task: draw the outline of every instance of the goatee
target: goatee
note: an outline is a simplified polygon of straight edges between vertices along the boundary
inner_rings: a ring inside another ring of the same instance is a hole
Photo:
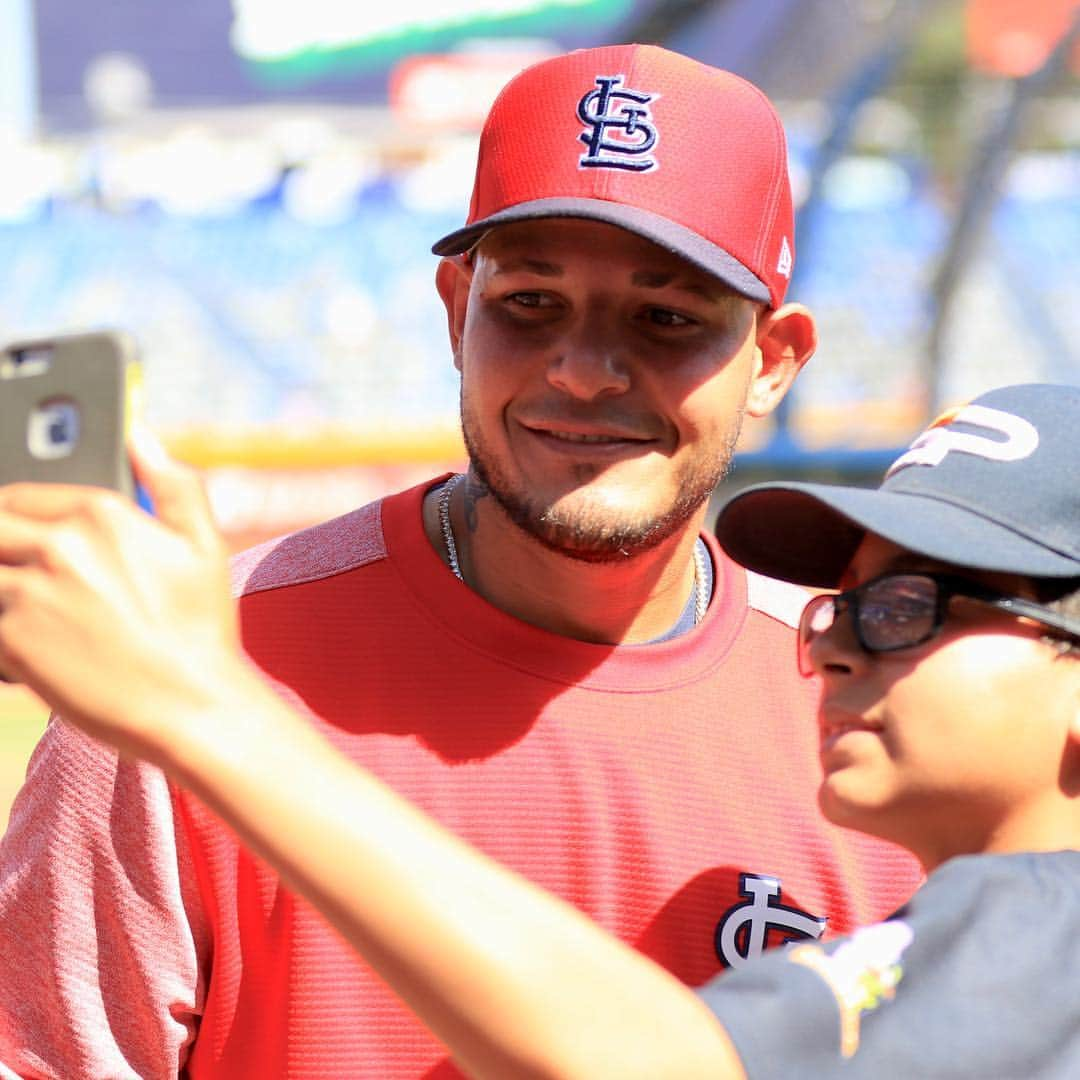
[[[658,546],[685,526],[729,472],[741,426],[742,414],[735,418],[721,446],[687,463],[679,473],[679,494],[670,505],[637,514],[617,514],[600,503],[565,507],[531,498],[527,492],[515,489],[486,448],[464,400],[462,404],[462,429],[470,464],[470,487],[480,484],[512,522],[541,544],[567,557],[589,562],[613,562]],[[597,473],[592,467],[582,469],[582,484]]]

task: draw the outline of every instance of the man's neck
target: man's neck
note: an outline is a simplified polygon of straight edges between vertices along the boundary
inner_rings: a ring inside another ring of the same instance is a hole
[[[695,587],[693,551],[705,512],[704,506],[680,532],[654,548],[613,562],[592,562],[574,558],[551,549],[529,536],[489,499],[467,528],[456,499],[450,506],[450,522],[463,581],[488,602],[523,621],[560,635],[591,642],[614,644],[640,644],[661,636],[676,623]],[[445,563],[449,559],[439,515],[439,488],[426,495],[423,507],[424,528],[430,542]]]

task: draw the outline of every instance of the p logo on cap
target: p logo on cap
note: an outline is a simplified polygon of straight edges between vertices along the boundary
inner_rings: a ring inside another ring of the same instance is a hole
[[[1039,432],[1027,419],[993,408],[970,404],[947,412],[917,437],[908,450],[895,461],[884,475],[886,479],[907,466],[937,466],[952,452],[970,454],[987,460],[1004,462],[1021,460],[1032,455],[1039,446]],[[985,435],[956,429],[957,423],[984,430]]]

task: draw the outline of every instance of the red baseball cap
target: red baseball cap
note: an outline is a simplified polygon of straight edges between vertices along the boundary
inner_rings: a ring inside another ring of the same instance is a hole
[[[793,213],[783,126],[772,104],[757,87],[734,75],[654,45],[617,45],[581,50],[534,64],[513,78],[494,101],[481,134],[476,178],[467,223],[432,246],[436,255],[465,253],[490,228],[511,222],[548,217],[586,218],[620,226],[675,253],[750,298],[777,307],[782,303],[793,265]]]

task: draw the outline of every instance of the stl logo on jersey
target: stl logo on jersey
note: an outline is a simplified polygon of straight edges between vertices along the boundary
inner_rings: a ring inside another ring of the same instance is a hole
[[[739,880],[739,893],[746,899],[728,909],[718,923],[714,938],[715,951],[723,966],[738,969],[772,945],[799,940],[818,940],[825,931],[827,920],[781,902],[781,884],[777,878],[743,872]]]

